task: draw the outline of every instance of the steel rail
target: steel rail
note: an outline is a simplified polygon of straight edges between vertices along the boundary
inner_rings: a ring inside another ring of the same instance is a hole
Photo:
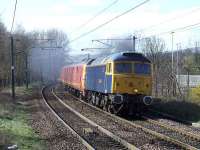
[[[192,123],[192,122],[177,118],[176,118],[173,116],[172,115],[161,112],[151,109],[148,109],[151,111],[159,114],[163,116],[173,120],[176,121],[189,125],[197,128],[200,128],[200,123]]]
[[[180,129],[176,127],[173,127],[169,125],[167,125],[158,121],[157,121],[145,116],[142,116],[142,118],[153,124],[155,124],[165,128],[179,133],[180,134],[187,136],[196,140],[199,140],[200,142],[200,136],[196,134],[194,134],[190,132],[188,132],[184,130]]]
[[[174,144],[188,150],[198,150],[198,149],[192,146],[177,140],[160,133],[158,133],[154,131],[136,124],[132,122],[117,116],[109,113],[100,109],[101,108],[98,108],[80,99],[69,93],[67,94],[71,95],[74,98],[87,105],[90,107],[91,107],[109,116],[119,120],[128,124],[136,128],[138,128],[144,131],[145,132],[157,137],[160,139],[161,139]],[[54,91],[53,91],[56,96],[58,97],[55,93]]]
[[[52,88],[52,92],[53,94],[59,101],[61,103],[71,111],[75,114],[81,118],[85,121],[87,122],[98,129],[105,134],[121,144],[127,148],[131,150],[139,150],[138,148],[131,144],[119,137],[115,135],[111,132],[99,125],[87,118],[78,112],[76,111],[68,105],[61,100],[55,93]]]
[[[47,87],[43,87],[42,90],[41,95],[42,93],[42,97],[46,105],[53,114],[64,126],[68,128],[75,137],[77,137],[82,144],[87,147],[88,150],[95,150],[95,148],[93,147],[85,140],[72,128],[60,117],[59,117],[53,109],[48,103],[44,95],[44,92]]]

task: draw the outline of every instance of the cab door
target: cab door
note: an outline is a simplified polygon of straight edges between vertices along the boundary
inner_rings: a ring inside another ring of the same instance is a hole
[[[112,79],[113,67],[113,63],[109,62],[111,63],[107,63],[106,66],[105,81],[105,93],[111,93],[112,91]]]

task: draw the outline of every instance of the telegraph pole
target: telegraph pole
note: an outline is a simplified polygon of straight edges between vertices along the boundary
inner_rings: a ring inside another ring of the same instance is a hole
[[[176,32],[171,32],[172,39],[171,43],[172,41],[172,46],[171,44],[172,48],[172,65],[171,63],[172,71],[172,77],[174,77],[174,60],[173,56],[174,58],[173,53],[173,51],[174,47],[173,49],[174,41],[174,33]],[[172,92],[173,96],[175,96],[176,90],[176,85],[174,81],[174,79],[172,79]]]
[[[29,80],[28,73],[28,55],[29,54],[25,53],[25,57],[26,69],[26,89],[28,89]]]
[[[179,85],[180,84],[179,79],[179,52],[180,48],[179,44],[181,43],[177,43],[177,52],[176,65],[176,73],[178,80]]]
[[[14,54],[14,44],[13,37],[11,34],[11,78],[12,82],[11,80],[12,88],[12,98],[15,99],[15,69]]]
[[[173,74],[174,68],[173,64],[174,65],[173,52],[173,46],[174,42],[173,44],[174,40],[174,32],[171,32],[172,38],[172,42],[171,40],[172,44],[171,47],[172,45],[172,56],[171,54],[172,58],[172,62],[171,66],[172,70],[172,74]]]

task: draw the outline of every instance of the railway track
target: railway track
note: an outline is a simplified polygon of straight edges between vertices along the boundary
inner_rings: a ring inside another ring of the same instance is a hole
[[[175,132],[179,132],[178,133],[189,137],[195,140],[196,140],[200,141],[200,130],[196,128],[194,128],[190,126],[186,126],[185,124],[181,124],[177,122],[177,123],[173,121],[169,120],[166,120],[162,119],[162,121],[158,120],[152,119],[152,117],[142,116],[142,118],[149,122],[153,124],[155,124],[159,126],[161,126],[165,128],[169,129]]]
[[[189,121],[184,120],[177,118],[174,116],[161,112],[158,111],[153,109],[149,109],[148,112],[149,115],[150,113],[151,117],[157,118],[161,117],[165,119],[162,121],[166,120],[170,120],[173,125],[173,123],[175,124],[180,123],[178,124],[186,125],[190,128],[194,129],[192,130],[196,129],[195,130],[200,132],[200,129],[198,123],[193,123]]]
[[[168,125],[152,119],[148,117],[144,116],[141,118],[144,120],[140,120],[134,121],[134,123],[141,126],[154,131],[158,133],[162,134],[173,139],[175,139],[181,143],[186,144],[191,146],[191,149],[200,149],[200,136],[191,132],[186,131],[177,127]]]
[[[192,124],[188,124],[188,122],[179,121],[179,119],[177,120],[173,118],[175,117],[172,117],[172,118],[167,115],[167,117],[164,113],[164,115],[159,113],[159,115],[156,111],[156,113],[151,111],[151,109],[149,113],[149,110],[147,114],[145,114],[149,119],[154,120],[163,124],[169,124],[167,125],[172,126],[179,129],[182,129],[187,132],[197,135],[199,137],[198,135],[200,135],[200,128],[198,127],[193,126]]]
[[[43,98],[45,102],[48,107],[54,114],[66,127],[70,129],[73,134],[81,141],[83,145],[89,149],[93,150],[96,149],[110,149],[108,150],[117,149],[124,149],[122,150],[129,149],[137,149],[135,146],[129,143],[110,132],[87,118],[83,116],[72,108],[58,99],[57,98],[52,92],[50,87],[45,87],[42,91]]]
[[[83,101],[77,100],[77,98],[72,95],[66,94],[68,95],[64,95],[63,91],[57,91],[55,94],[60,98],[66,103],[77,110],[85,116],[86,116],[92,120],[99,123],[100,124],[105,128],[113,132],[119,136],[120,137],[137,146],[138,148],[143,149],[191,149],[195,150],[198,149],[198,143],[196,144],[189,143],[182,141],[178,140],[176,136],[170,136],[166,133],[169,131],[162,129],[165,131],[158,133],[160,132],[158,132],[152,128],[151,129],[147,127],[140,125],[142,124],[132,122],[116,116],[103,111]],[[156,124],[155,127],[157,127]],[[194,140],[196,139],[191,139]]]

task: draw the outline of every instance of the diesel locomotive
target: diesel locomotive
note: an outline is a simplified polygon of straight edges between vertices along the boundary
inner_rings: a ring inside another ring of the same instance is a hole
[[[139,53],[131,52],[122,52],[120,53],[112,54],[108,56],[89,60],[85,63],[72,65],[63,67],[61,73],[60,77],[60,81],[64,84],[66,90],[78,96],[88,102],[109,112],[117,114],[123,113],[131,115],[132,114],[139,113],[146,107],[152,103],[151,92],[152,94],[152,69],[150,60],[146,58],[143,54]]]

